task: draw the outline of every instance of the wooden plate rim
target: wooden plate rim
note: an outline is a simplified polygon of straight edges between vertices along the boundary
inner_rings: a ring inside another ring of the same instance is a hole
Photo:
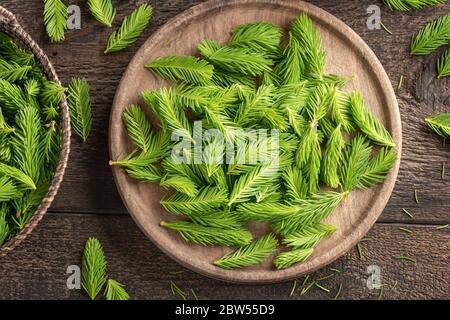
[[[338,34],[354,45],[361,57],[367,65],[367,69],[373,74],[387,104],[385,108],[388,112],[388,118],[391,123],[393,137],[396,144],[396,150],[398,154],[398,159],[386,180],[371,210],[364,219],[364,223],[359,223],[345,240],[334,247],[332,256],[325,253],[305,263],[283,270],[272,270],[254,271],[259,277],[244,278],[240,275],[243,270],[220,270],[220,273],[214,272],[215,269],[207,270],[181,259],[155,237],[135,216],[125,196],[126,192],[124,187],[127,183],[125,173],[119,167],[112,167],[113,177],[123,202],[134,221],[147,237],[163,252],[182,265],[203,275],[220,280],[238,283],[256,284],[275,283],[290,280],[319,269],[331,263],[349,251],[370,229],[381,214],[387,203],[393,190],[399,170],[402,146],[401,121],[397,100],[389,78],[379,60],[367,44],[348,26],[338,18],[314,5],[301,1],[294,3],[288,0],[231,0],[226,3],[221,0],[211,0],[192,7],[172,18],[148,38],[132,59],[120,82],[116,92],[110,116],[109,133],[109,153],[112,158],[112,150],[120,143],[114,134],[114,123],[121,120],[121,114],[118,114],[118,106],[121,99],[121,93],[127,86],[126,79],[132,76],[130,67],[140,60],[142,54],[146,47],[150,47],[159,42],[166,33],[189,20],[215,10],[231,6],[256,5],[276,5],[282,7],[287,7],[293,10],[306,12],[314,20],[319,20],[328,27],[336,30]]]

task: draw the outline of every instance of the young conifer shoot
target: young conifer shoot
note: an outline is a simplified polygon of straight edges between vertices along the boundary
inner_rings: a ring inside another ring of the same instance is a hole
[[[344,87],[349,77],[325,74],[326,52],[319,32],[305,13],[293,20],[285,47],[281,45],[282,28],[266,22],[245,24],[235,28],[228,43],[219,43],[211,39],[204,39],[198,46],[198,56],[173,56],[159,57],[147,63],[146,67],[156,75],[172,82],[172,86],[142,93],[143,99],[158,120],[151,125],[144,108],[132,104],[123,114],[124,123],[134,147],[130,154],[111,161],[111,165],[122,166],[131,178],[147,182],[157,182],[170,193],[159,201],[163,208],[177,218],[159,222],[160,226],[177,233],[188,242],[199,245],[217,245],[232,247],[226,255],[214,258],[216,267],[226,269],[243,268],[265,262],[273,256],[274,268],[283,269],[307,260],[321,241],[333,235],[337,228],[323,222],[346,198],[352,190],[369,188],[383,181],[397,160],[394,140],[391,134],[372,113],[359,92],[347,93]],[[249,228],[249,222],[272,227],[266,234],[253,234]],[[175,134],[183,144],[169,138]],[[224,149],[231,142],[233,148]]]

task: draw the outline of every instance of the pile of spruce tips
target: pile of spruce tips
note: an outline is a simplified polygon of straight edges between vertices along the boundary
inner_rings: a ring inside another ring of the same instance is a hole
[[[62,133],[61,134],[59,103],[64,95],[65,89],[59,85],[47,79],[34,55],[17,46],[11,38],[5,34],[0,33],[0,246],[6,241],[10,239],[24,227],[32,216],[49,188],[59,158]]]
[[[159,121],[160,130],[153,130],[144,110],[136,105],[131,105],[123,114],[128,133],[136,148],[129,156],[110,163],[123,166],[129,177],[148,182],[158,182],[162,187],[175,191],[160,201],[164,209],[182,218],[168,222],[162,221],[160,225],[178,232],[185,240],[196,244],[230,246],[238,249],[213,262],[220,267],[230,269],[257,264],[273,254],[275,268],[282,269],[309,258],[321,240],[333,234],[337,228],[322,221],[355,189],[367,189],[383,181],[396,160],[395,144],[389,132],[365,107],[361,92],[347,94],[342,90],[349,78],[324,73],[326,57],[320,35],[307,15],[303,13],[293,21],[284,46],[280,27],[264,22],[240,25],[234,29],[230,41],[224,46],[206,38],[198,46],[200,58],[189,56],[170,56],[157,58],[146,66],[162,78],[176,81],[176,86],[143,92],[143,98]],[[194,148],[179,147],[179,141],[171,141],[172,132],[196,146],[194,121],[201,121],[203,131],[215,129],[222,134],[223,140],[216,137],[202,140],[203,162],[179,161],[172,155],[181,153],[184,159],[194,159]],[[234,156],[248,159],[254,154],[263,155],[258,163],[227,162],[225,152],[222,147],[229,138],[247,146],[244,152],[236,147]],[[254,240],[247,226],[249,222],[269,223],[273,231]],[[255,141],[233,131],[249,129],[266,129],[267,135]],[[275,158],[269,146],[278,145],[278,152]]]

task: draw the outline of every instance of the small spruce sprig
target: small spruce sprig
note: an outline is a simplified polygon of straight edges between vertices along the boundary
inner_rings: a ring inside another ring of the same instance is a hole
[[[313,253],[314,249],[312,248],[308,248],[306,249],[296,249],[288,251],[283,252],[277,255],[274,260],[274,264],[277,269],[285,269],[293,265],[293,264],[306,261]]]
[[[212,79],[214,67],[205,61],[194,58],[196,57],[186,56],[169,56],[163,57],[154,60],[145,66],[150,69],[160,76],[167,79],[174,80],[179,80],[194,84],[203,85],[210,84]]]
[[[229,42],[229,47],[238,47],[248,49],[253,52],[262,54],[268,58],[276,58],[280,56],[281,52],[280,42],[281,40],[281,28],[270,23],[250,23],[248,24],[244,24],[237,27],[233,30],[233,34]]]
[[[71,118],[71,122],[75,132],[82,138],[83,142],[86,142],[90,132],[92,123],[92,117],[90,99],[88,82],[84,79],[73,78],[70,82],[68,88],[68,102],[70,113]]]
[[[113,5],[111,0],[88,0],[87,3],[90,11],[97,21],[104,25],[108,27],[112,27],[112,24],[116,15],[116,10]]]
[[[273,234],[267,234],[256,240],[250,244],[246,246],[240,248],[236,251],[228,254],[224,256],[218,260],[214,262],[214,264],[223,268],[228,269],[239,268],[254,265],[259,263],[271,254],[277,248],[278,244],[277,240]]]
[[[445,51],[445,52],[439,59],[437,63],[437,68],[438,74],[437,78],[439,79],[445,77],[450,76],[450,48]]]
[[[81,283],[83,288],[92,300],[96,299],[104,287],[105,287],[104,295],[107,300],[128,300],[129,296],[123,285],[115,280],[107,278],[106,267],[106,261],[102,245],[97,238],[91,237],[86,242],[82,258]]]
[[[244,246],[249,244],[252,240],[252,236],[250,232],[244,228],[238,229],[227,229],[203,226],[186,221],[173,221],[169,222],[161,221],[160,226],[170,229],[178,231],[185,240],[193,243],[205,245],[212,245],[217,244],[227,246]]]
[[[104,295],[106,299],[107,300],[129,300],[129,295],[126,291],[123,284],[120,283],[112,279],[108,279],[107,284],[106,282],[106,287]]]
[[[434,131],[435,133],[444,138],[450,138],[450,113],[444,113],[442,114],[438,114],[430,116],[426,118],[425,119],[426,124],[428,125],[430,129]]]
[[[106,262],[104,254],[103,249],[98,239],[94,238],[89,238],[86,243],[85,246],[82,259],[82,267],[81,271],[82,275],[82,279],[81,283],[83,288],[87,293],[92,300],[96,299],[96,298],[101,291],[107,280],[106,269]]]
[[[130,16],[125,17],[119,29],[111,34],[108,40],[107,48],[103,53],[111,53],[119,51],[124,49],[128,47],[137,40],[137,39],[148,25],[153,11],[152,6],[148,4],[142,4],[136,9],[132,12]]]
[[[357,92],[353,92],[350,97],[350,108],[355,122],[362,131],[373,141],[378,144],[393,147],[395,146],[391,135],[386,129],[379,121],[379,120],[372,115],[365,106],[361,93]]]
[[[450,40],[450,12],[446,15],[442,16],[435,20],[429,23],[421,29],[411,42],[410,51],[412,55],[426,55],[431,53],[440,47],[447,44]]]
[[[445,3],[448,1],[446,0],[384,0],[384,2],[389,9],[392,10],[405,11],[409,11],[413,9],[419,9]]]
[[[67,7],[62,0],[44,0],[44,21],[46,28],[47,33],[51,40],[52,41],[61,41],[65,39],[65,32],[67,25],[67,20],[68,16]]]

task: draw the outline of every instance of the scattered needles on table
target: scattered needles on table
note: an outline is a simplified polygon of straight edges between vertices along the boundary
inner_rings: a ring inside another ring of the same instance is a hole
[[[326,56],[319,33],[307,15],[302,13],[292,23],[286,47],[281,47],[282,28],[265,22],[247,24],[236,27],[228,44],[222,45],[210,39],[205,39],[197,46],[201,58],[190,56],[172,56],[160,57],[148,63],[147,68],[163,78],[173,80],[176,85],[155,91],[146,91],[141,95],[159,120],[159,130],[153,127],[142,108],[133,104],[124,112],[123,119],[135,149],[126,157],[112,160],[109,164],[122,166],[131,178],[149,182],[158,182],[162,187],[176,191],[161,200],[161,206],[183,220],[161,221],[160,226],[176,231],[188,242],[204,245],[220,245],[238,248],[214,262],[216,266],[229,269],[258,264],[284,246],[275,256],[274,264],[279,270],[310,258],[319,242],[335,233],[336,227],[322,223],[354,189],[367,189],[383,181],[396,160],[395,145],[390,134],[365,105],[362,92],[345,93],[343,89],[349,77],[324,73]],[[246,225],[251,221],[271,224],[272,232],[255,239]],[[230,142],[234,147],[226,152],[224,148]],[[172,134],[177,136],[178,141],[171,141]]]

